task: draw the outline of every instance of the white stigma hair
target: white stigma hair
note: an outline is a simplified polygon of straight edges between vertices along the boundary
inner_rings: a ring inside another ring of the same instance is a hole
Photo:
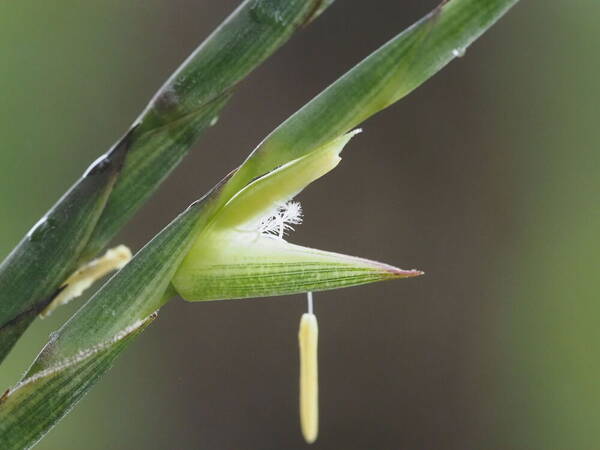
[[[294,230],[293,225],[301,224],[303,215],[301,204],[298,202],[291,201],[279,206],[271,213],[261,219],[258,226],[258,230],[261,234],[282,239],[283,239],[286,233]]]

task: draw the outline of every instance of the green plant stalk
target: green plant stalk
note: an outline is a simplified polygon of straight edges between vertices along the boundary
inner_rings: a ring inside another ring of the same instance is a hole
[[[92,374],[93,380],[77,375],[63,374],[59,367],[66,361],[77,361],[77,356],[103,343],[115,342],[103,349],[109,353],[119,340],[114,338],[142,322],[172,295],[170,280],[193,243],[194,237],[201,233],[229,200],[250,180],[317,148],[319,143],[327,142],[326,136],[337,135],[397,100],[420,84],[454,57],[454,50],[464,48],[503,15],[517,0],[451,0],[369,57],[287,121],[266,139],[234,174],[180,216],[143,249],[64,325],[44,349],[25,376],[21,385],[10,391],[0,404],[0,443],[18,442],[24,446],[32,445],[71,408],[81,396],[81,392],[88,390],[99,377],[100,373]],[[44,377],[47,372],[69,384],[65,390],[40,389],[19,390],[31,385],[28,380]],[[19,409],[22,421],[11,420],[11,413]],[[333,132],[319,125],[320,120],[327,120]],[[55,398],[59,398],[58,407],[52,407]],[[293,135],[302,143],[298,145]]]
[[[4,317],[0,338],[0,359],[5,355],[35,317],[51,300],[59,289],[56,280],[65,280],[75,268],[76,262],[70,256],[80,254],[93,231],[123,163],[128,147],[128,140],[125,139],[101,161],[88,170],[80,182],[63,197],[50,213],[40,220],[0,266],[0,290],[2,297],[0,304],[0,317]],[[54,257],[55,263],[50,264]]]
[[[59,420],[67,413],[110,367],[116,356],[122,352],[132,336],[139,333],[173,295],[170,285],[170,281],[176,269],[192,244],[197,230],[205,225],[205,220],[214,208],[219,186],[212,193],[192,205],[161,232],[135,256],[133,260],[107,282],[50,340],[20,383],[0,399],[0,448],[13,449],[30,448]]]
[[[247,0],[214,32],[206,39],[161,88],[127,134],[108,155],[98,160],[92,167],[102,168],[102,174],[82,178],[71,189],[45,216],[46,220],[26,236],[0,266],[0,362],[36,316],[60,290],[62,284],[77,267],[95,257],[109,242],[177,165],[204,130],[214,123],[237,83],[285,42],[297,29],[315,18],[334,1],[304,0]]]

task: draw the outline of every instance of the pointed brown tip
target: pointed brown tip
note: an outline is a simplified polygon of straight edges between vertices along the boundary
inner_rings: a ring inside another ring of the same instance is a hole
[[[425,272],[417,269],[405,270],[397,268],[393,268],[391,271],[394,276],[398,278],[408,278],[420,276],[425,274]]]

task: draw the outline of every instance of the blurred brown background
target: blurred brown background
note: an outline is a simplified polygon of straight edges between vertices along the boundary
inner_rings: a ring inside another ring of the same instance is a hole
[[[597,26],[600,4],[592,0],[522,2],[459,59],[404,100],[363,124],[365,132],[351,142],[338,169],[306,190],[300,197],[307,217],[291,241],[425,270],[426,277],[317,294],[315,307],[320,321],[321,433],[314,449],[600,449],[600,359],[598,349],[598,231],[600,223],[597,138],[599,52]],[[238,3],[234,0],[103,0],[95,2],[21,0],[0,2],[0,133],[1,137],[0,252],[6,254],[95,157],[107,149],[126,129],[167,76]],[[157,322],[120,358],[112,371],[37,448],[44,449],[305,449],[299,430],[297,412],[297,326],[306,301],[297,297],[191,304],[176,300],[163,309]],[[375,1],[338,0],[317,22],[298,34],[241,85],[216,127],[209,130],[178,169],[117,240],[138,249],[192,201],[238,164],[268,132],[359,60],[435,6],[436,0]],[[0,373],[2,387],[14,383],[52,332],[79,306],[79,301],[31,328]]]

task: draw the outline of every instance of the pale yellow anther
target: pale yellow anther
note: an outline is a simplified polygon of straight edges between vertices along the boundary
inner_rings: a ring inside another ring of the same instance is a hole
[[[40,317],[44,318],[51,314],[54,310],[60,306],[68,303],[73,299],[78,297],[96,281],[112,271],[119,270],[127,264],[132,256],[131,252],[127,246],[120,245],[112,249],[109,249],[104,255],[87,263],[75,271],[63,284],[64,288],[40,314]]]
[[[318,326],[316,316],[310,312],[303,314],[300,323],[299,332],[300,362],[300,418],[302,434],[307,443],[314,443],[318,434],[319,409],[318,402]]]

